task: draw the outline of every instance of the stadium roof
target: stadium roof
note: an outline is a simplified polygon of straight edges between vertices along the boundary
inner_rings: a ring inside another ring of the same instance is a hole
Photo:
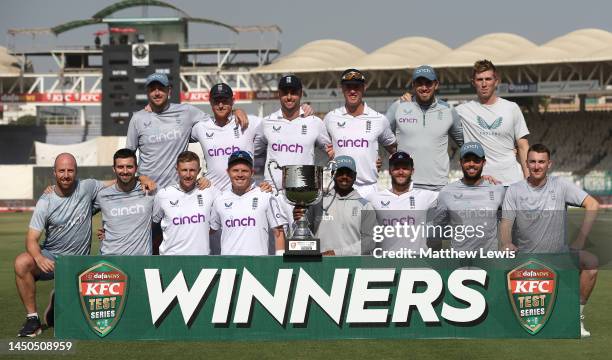
[[[0,47],[0,77],[12,77],[20,75],[19,60],[14,56],[10,55],[5,47]]]
[[[612,33],[598,29],[582,29],[565,34],[539,46],[521,36],[510,33],[493,33],[478,37],[452,50],[436,40],[423,37],[407,37],[396,40],[368,54],[349,43],[337,40],[320,40],[308,43],[287,56],[281,57],[271,64],[252,69],[253,73],[274,73],[338,71],[352,67],[368,70],[393,70],[414,68],[422,64],[448,68],[469,67],[478,59],[489,59],[497,65],[546,64],[569,62],[586,62],[612,60]]]
[[[347,42],[336,40],[319,40],[308,43],[281,59],[267,66],[257,68],[259,73],[271,73],[314,72],[334,70],[343,65],[350,62],[354,59],[364,57],[366,54],[363,50]]]

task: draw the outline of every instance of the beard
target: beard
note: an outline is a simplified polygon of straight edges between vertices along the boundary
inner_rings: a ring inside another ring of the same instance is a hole
[[[392,185],[395,186],[404,186],[410,184],[411,180],[411,176],[408,176],[406,179],[406,181],[402,183],[398,182],[395,177],[391,177]]]
[[[484,167],[480,167],[482,168],[474,175],[469,175],[465,169],[462,169],[463,175],[465,179],[472,180],[476,180],[480,178]]]

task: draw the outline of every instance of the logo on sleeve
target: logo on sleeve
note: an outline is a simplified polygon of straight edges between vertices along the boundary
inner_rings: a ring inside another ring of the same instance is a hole
[[[556,297],[558,276],[554,270],[547,266],[534,260],[531,260],[510,271],[507,275],[507,285],[509,300],[516,317],[520,324],[529,334],[534,335],[538,333],[545,325],[549,318],[553,310]]]
[[[121,317],[127,297],[128,289],[128,277],[126,273],[108,262],[103,261],[78,274],[79,295],[83,313],[86,321],[95,334],[101,337],[108,335],[117,325]]]

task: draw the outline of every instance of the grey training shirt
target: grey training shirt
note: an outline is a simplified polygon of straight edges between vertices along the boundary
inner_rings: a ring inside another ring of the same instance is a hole
[[[178,155],[188,148],[192,127],[199,121],[209,121],[210,117],[199,109],[189,104],[170,104],[168,108],[160,113],[141,111],[134,113],[130,122],[127,134],[126,147],[133,150],[139,149],[139,173],[147,176],[157,183],[158,188],[163,188],[177,182],[178,178],[175,167]]]
[[[515,221],[517,230],[513,237],[514,241],[520,252],[533,253],[550,253],[567,251],[568,247],[566,243],[566,205],[581,206],[588,193],[561,177],[549,176],[545,184],[538,187],[531,186],[526,180],[522,180],[509,186],[503,205],[502,218]]]
[[[410,154],[414,161],[415,173],[411,176],[416,188],[426,187],[431,190],[438,190],[448,183],[449,166],[448,141],[449,134],[458,146],[463,145],[463,130],[459,116],[447,103],[436,99],[425,111],[415,102],[401,102],[397,101],[390,106],[386,115],[397,137],[398,145],[398,151],[404,151]]]
[[[440,191],[434,219],[435,225],[451,225],[455,230],[454,235],[451,241],[451,246],[458,250],[473,250],[482,249],[486,251],[498,249],[498,215],[504,199],[505,189],[504,185],[495,185],[485,181],[475,185],[466,185],[460,180],[449,184]],[[477,231],[466,232],[466,226],[470,226]]]
[[[47,250],[54,255],[87,255],[90,251],[92,228],[92,219],[93,203],[99,191],[104,187],[102,182],[92,179],[76,180],[75,190],[69,197],[60,197],[54,192],[42,195],[37,203],[29,225],[30,228],[39,231],[45,231],[46,237],[41,248]]]
[[[105,238],[101,243],[100,254],[105,255],[152,255],[151,221],[154,198],[153,194],[146,195],[139,181],[131,191],[125,192],[118,189],[116,184],[99,192],[94,205],[96,210],[101,209],[102,215],[103,227],[105,231]]]

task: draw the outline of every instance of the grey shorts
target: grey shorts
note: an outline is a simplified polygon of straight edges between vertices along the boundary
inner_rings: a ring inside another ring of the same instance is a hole
[[[48,273],[42,272],[35,277],[36,282],[37,281],[46,281],[53,280],[54,278],[54,273],[53,271]],[[47,258],[55,262],[57,258],[56,255],[53,254],[46,249],[42,248],[41,251],[42,255]]]

